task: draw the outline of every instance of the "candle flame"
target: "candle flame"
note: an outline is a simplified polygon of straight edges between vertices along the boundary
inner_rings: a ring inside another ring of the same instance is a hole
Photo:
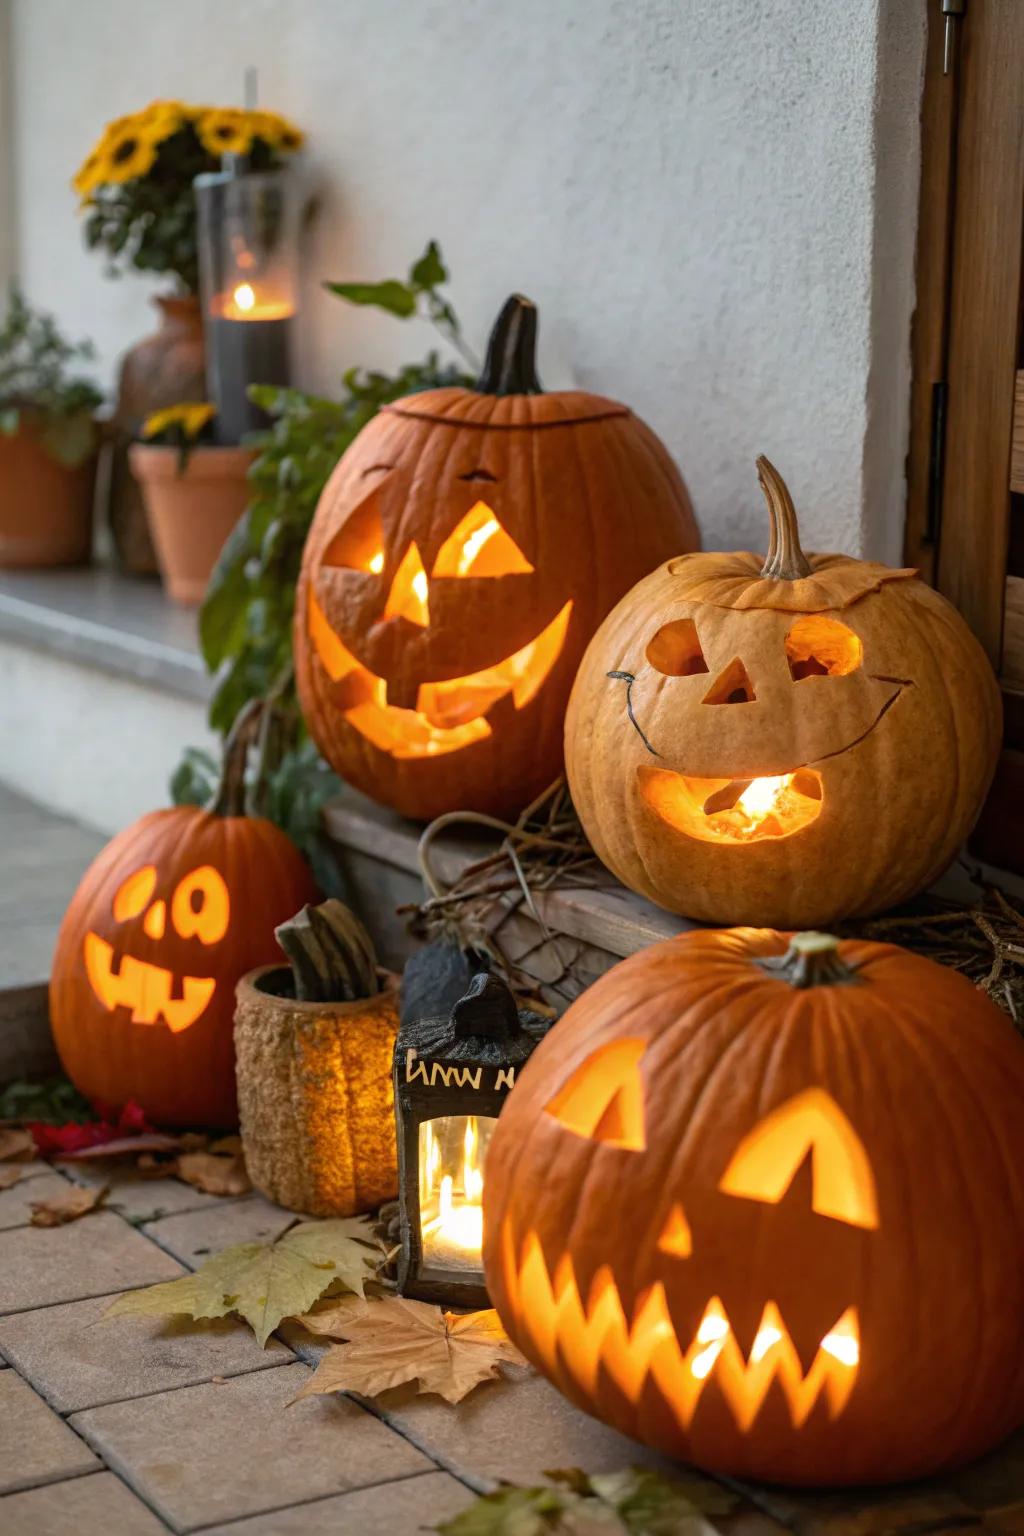
[[[232,296],[233,302],[240,311],[247,313],[254,309],[256,302],[255,292],[251,284],[245,282],[236,286]]]
[[[420,1157],[421,1205],[435,1208],[436,1214],[424,1223],[423,1231],[427,1250],[442,1254],[445,1248],[478,1256],[482,1249],[483,1223],[482,1211],[483,1179],[480,1129],[477,1117],[471,1116],[467,1118],[460,1155],[454,1171],[442,1172],[443,1158],[439,1139],[428,1122],[423,1128]]]
[[[778,802],[792,781],[793,774],[754,778],[736,802],[738,808],[742,810],[755,825],[765,819],[775,808]]]

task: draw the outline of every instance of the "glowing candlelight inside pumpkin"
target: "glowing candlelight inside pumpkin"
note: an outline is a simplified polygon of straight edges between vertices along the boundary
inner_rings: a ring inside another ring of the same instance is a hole
[[[752,824],[756,824],[775,810],[784,792],[792,782],[793,774],[756,778],[751,781],[747,788],[739,797],[736,804],[747,816]]]

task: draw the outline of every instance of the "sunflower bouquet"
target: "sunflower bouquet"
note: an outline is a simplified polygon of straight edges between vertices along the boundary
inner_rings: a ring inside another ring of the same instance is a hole
[[[272,170],[302,145],[303,135],[289,120],[275,113],[243,109],[198,107],[175,101],[155,101],[142,111],[111,121],[71,182],[81,201],[86,245],[104,251],[111,276],[130,266],[145,272],[174,274],[185,292],[194,293],[198,286],[198,256],[193,181],[197,175],[219,169],[222,154],[247,155],[253,170]]]

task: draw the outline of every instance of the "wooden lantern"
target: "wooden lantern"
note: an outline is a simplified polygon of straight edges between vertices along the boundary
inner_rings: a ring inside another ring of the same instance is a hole
[[[323,493],[305,550],[296,606],[294,649],[302,705],[313,737],[341,777],[403,814],[423,819],[467,807],[499,814],[517,813],[561,773],[563,715],[578,662],[598,623],[629,586],[667,557],[698,547],[698,537],[685,487],[663,444],[624,405],[579,391],[543,393],[534,366],[536,310],[516,296],[505,305],[492,335],[485,369],[475,388],[430,390],[383,407],[344,456]]]
[[[614,967],[577,1000],[538,1048],[510,1096],[491,1140],[483,1197],[487,1287],[509,1333],[527,1356],[576,1404],[634,1437],[710,1470],[778,1483],[847,1484],[913,1479],[978,1456],[1024,1421],[1024,1179],[1024,1047],[1003,1014],[961,975],[893,946],[802,934],[792,941],[768,930],[697,931],[649,948]]]

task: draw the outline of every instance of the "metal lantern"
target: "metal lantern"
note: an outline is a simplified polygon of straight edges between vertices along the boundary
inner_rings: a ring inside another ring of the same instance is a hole
[[[246,393],[250,384],[286,385],[289,380],[290,332],[297,305],[299,212],[294,173],[283,169],[261,172],[247,171],[243,157],[225,156],[226,169],[196,177],[201,302],[203,311],[208,393],[217,408],[217,437],[223,443],[235,443],[266,420]]]
[[[454,1305],[477,1307],[489,1305],[482,1267],[482,1202],[485,1154],[500,1110],[520,1068],[549,1027],[549,1021],[527,1010],[519,1010],[507,985],[493,974],[479,973],[447,1016],[418,1018],[402,1022],[395,1049],[394,1078],[398,1150],[401,1250],[398,1267],[398,1286],[403,1295]]]

